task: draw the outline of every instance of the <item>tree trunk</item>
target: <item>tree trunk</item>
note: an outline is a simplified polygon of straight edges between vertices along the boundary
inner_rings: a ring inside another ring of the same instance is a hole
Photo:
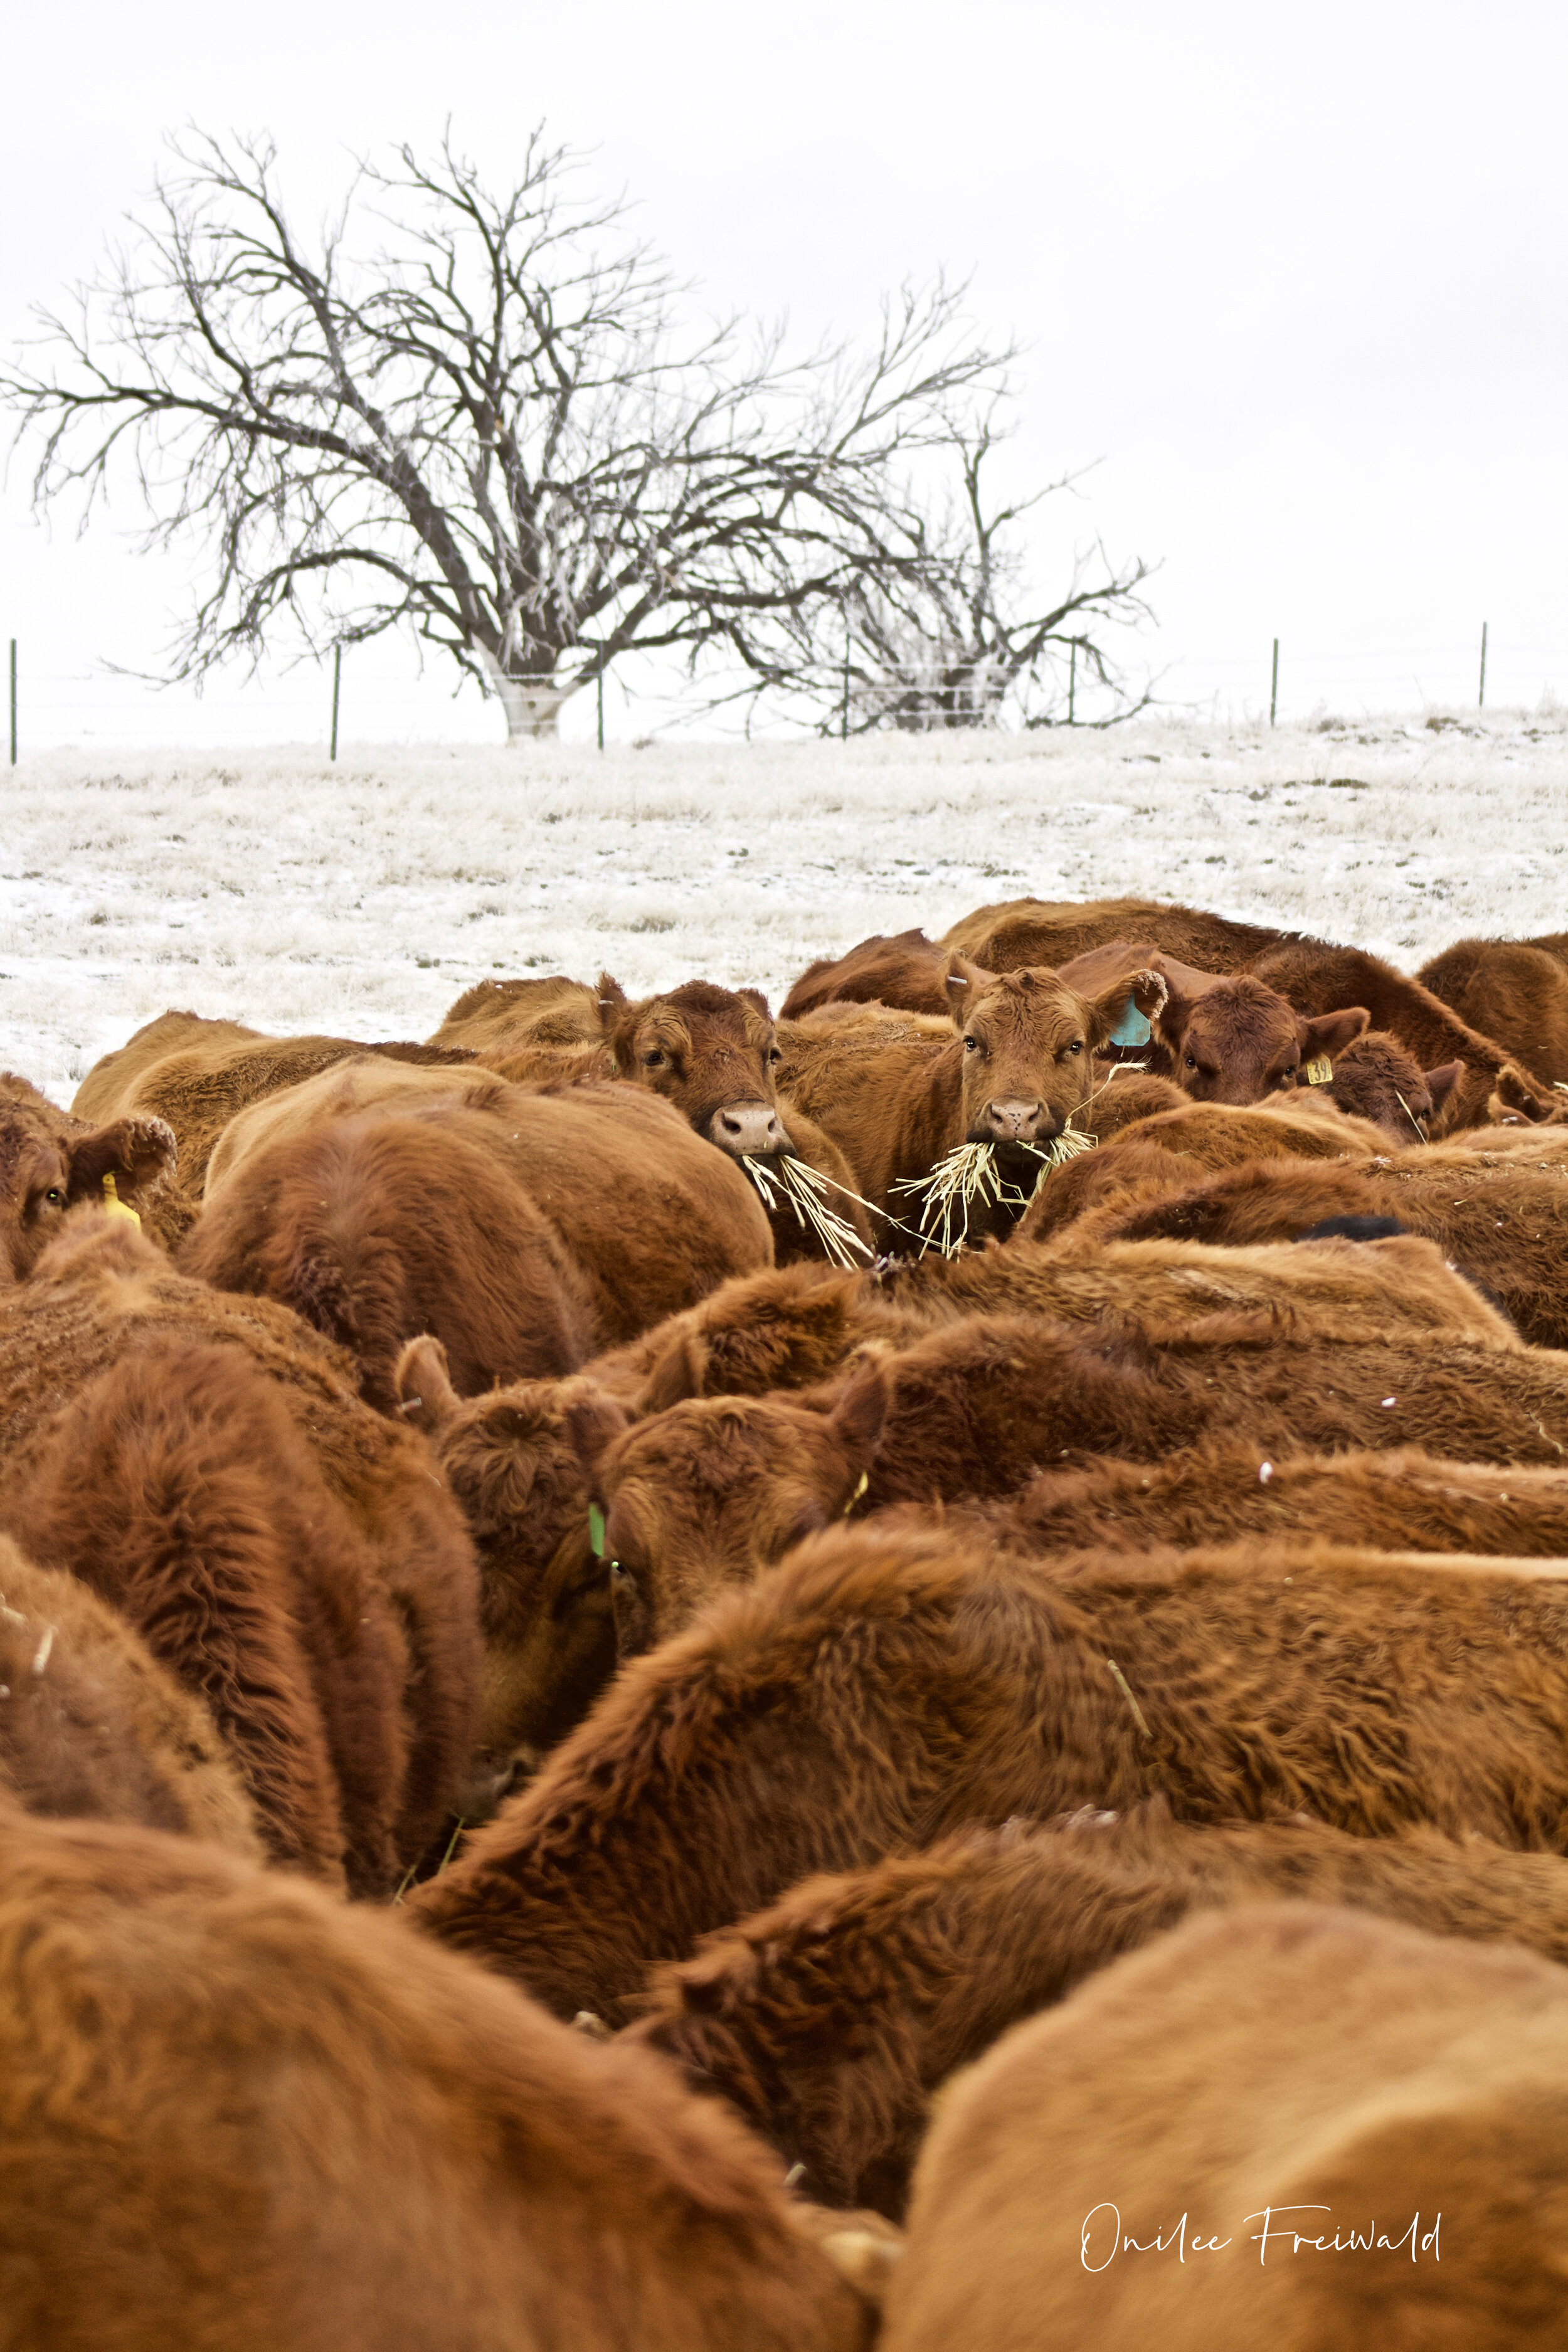
[[[501,703],[506,719],[509,747],[525,740],[554,740],[558,735],[558,712],[574,688],[559,688],[545,679],[509,677],[484,648],[492,688]]]

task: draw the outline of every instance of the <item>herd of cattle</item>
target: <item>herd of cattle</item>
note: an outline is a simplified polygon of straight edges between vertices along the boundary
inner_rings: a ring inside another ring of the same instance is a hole
[[[337,2351],[916,2352],[1561,2345],[1568,2327],[1568,938],[1461,943],[1410,978],[1371,955],[1171,905],[1122,901],[986,907],[942,940],[875,939],[802,976],[774,1022],[762,995],[695,982],[644,1002],[567,978],[482,983],[421,1045],[274,1036],[169,1012],[90,1070],[68,1115],[16,1076],[0,1094],[0,2352]],[[931,1248],[931,1187],[977,1145],[962,1247]],[[844,1219],[847,1251],[755,1172],[795,1162]]]

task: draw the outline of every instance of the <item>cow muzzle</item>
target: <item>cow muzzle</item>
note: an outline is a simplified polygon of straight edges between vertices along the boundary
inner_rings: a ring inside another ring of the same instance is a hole
[[[710,1119],[706,1131],[708,1139],[734,1157],[773,1156],[794,1148],[777,1111],[763,1101],[733,1102],[720,1108]]]
[[[1048,1139],[1059,1130],[1060,1123],[1043,1101],[1016,1098],[994,1098],[984,1105],[971,1126],[969,1141],[995,1143],[1031,1142]]]

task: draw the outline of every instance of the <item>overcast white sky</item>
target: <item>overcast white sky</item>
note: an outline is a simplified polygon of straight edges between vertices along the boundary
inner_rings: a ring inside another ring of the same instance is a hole
[[[1021,464],[1040,477],[1102,458],[1067,528],[1162,562],[1150,651],[1173,699],[1266,708],[1270,638],[1281,637],[1281,710],[1390,709],[1473,698],[1479,625],[1490,622],[1489,703],[1568,695],[1568,581],[1564,578],[1568,9],[1531,0],[1295,6],[997,0],[971,9],[845,0],[748,10],[710,0],[440,8],[275,0],[265,10],[91,0],[8,24],[6,138],[0,147],[0,335],[22,332],[26,305],[90,270],[119,215],[150,184],[166,129],[269,130],[300,214],[321,209],[358,150],[437,138],[448,113],[459,142],[499,180],[533,122],[595,152],[602,184],[637,197],[639,226],[717,307],[787,308],[803,331],[869,327],[879,289],[941,266],[973,276],[975,321],[1024,341]],[[34,525],[16,463],[0,509],[0,636],[21,640],[23,740],[303,740],[321,730],[323,690],[310,674],[195,700],[78,683],[100,660],[148,663],[182,585],[181,567],[132,560],[110,516],[82,541]],[[416,686],[412,656],[363,653],[348,665],[346,734],[500,735],[499,713],[452,702],[438,671]]]

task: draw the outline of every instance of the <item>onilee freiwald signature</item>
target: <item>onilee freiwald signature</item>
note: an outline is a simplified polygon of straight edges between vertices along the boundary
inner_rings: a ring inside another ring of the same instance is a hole
[[[1256,2221],[1263,2225],[1240,2242],[1258,2245],[1259,2264],[1266,2264],[1270,2253],[1407,2252],[1413,2263],[1425,2253],[1440,2262],[1440,2210],[1428,2230],[1422,2231],[1419,2210],[1398,2234],[1372,2221],[1364,2226],[1299,2223],[1281,2217],[1331,2214],[1328,2205],[1304,2204],[1266,2209],[1245,2216],[1240,2227]],[[1184,2264],[1189,2256],[1219,2252],[1237,2242],[1237,2233],[1225,2237],[1194,2229],[1185,2211],[1173,2224],[1141,2240],[1123,2231],[1120,2209],[1107,2200],[1096,2206],[1084,2217],[1080,2235],[1080,2259],[1085,2269],[1094,2273],[1107,2269],[1119,2256],[1173,2252]]]

